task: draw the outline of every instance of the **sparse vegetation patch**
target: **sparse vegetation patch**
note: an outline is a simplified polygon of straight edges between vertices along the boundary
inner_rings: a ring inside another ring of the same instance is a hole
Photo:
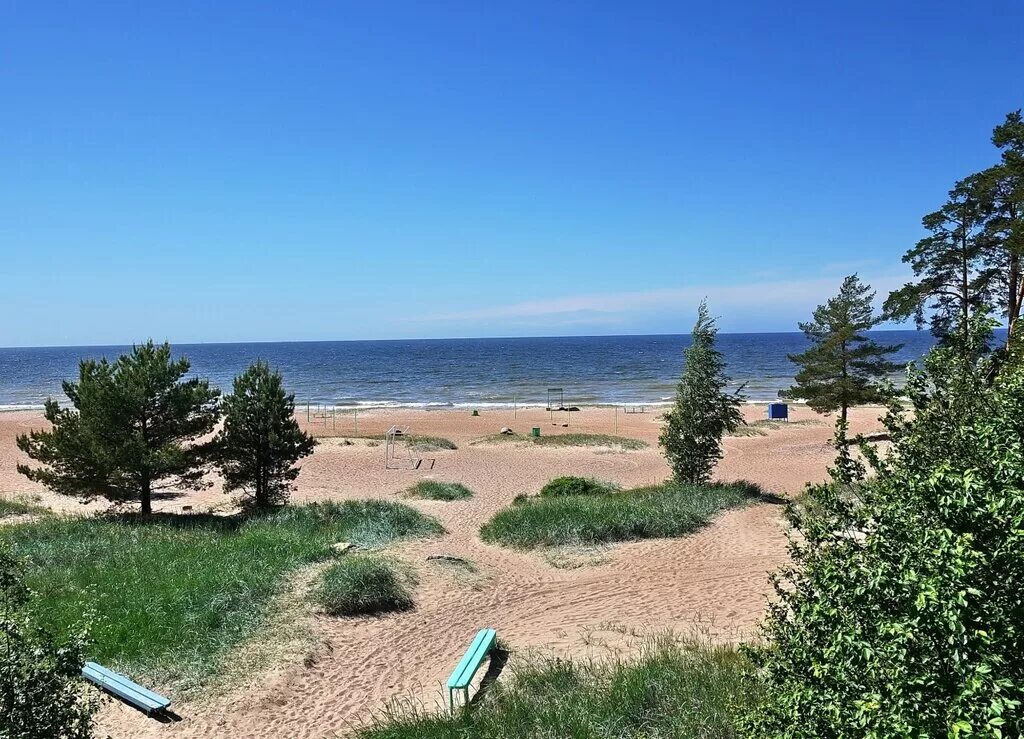
[[[764,496],[759,488],[749,483],[695,485],[668,483],[661,485],[620,492],[588,495],[540,496],[522,499],[495,515],[481,530],[483,540],[520,548],[544,546],[583,545],[685,535],[709,523],[716,513],[728,508],[744,505]]]
[[[512,433],[514,434],[497,434],[480,439],[473,443],[480,444],[518,442],[531,444],[543,447],[605,447],[622,450],[637,450],[647,448],[648,444],[644,440],[606,434],[572,433],[557,434],[537,437]]]

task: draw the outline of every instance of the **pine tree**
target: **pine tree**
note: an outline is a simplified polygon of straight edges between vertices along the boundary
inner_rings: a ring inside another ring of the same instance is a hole
[[[300,471],[294,463],[311,453],[317,441],[300,429],[294,417],[294,395],[286,394],[281,374],[271,370],[267,363],[258,361],[235,379],[232,393],[224,399],[224,424],[214,443],[219,466],[225,481],[226,491],[240,489],[251,495],[257,508],[286,502],[293,482]]]
[[[1024,118],[1019,110],[1007,115],[1005,121],[994,129],[992,140],[995,146],[1001,150],[1001,162],[981,174],[989,208],[986,226],[986,234],[989,240],[989,266],[995,270],[998,285],[994,302],[1006,318],[1008,328],[1007,347],[1024,305]]]
[[[989,304],[997,284],[998,271],[990,263],[991,241],[985,229],[988,212],[988,198],[984,181],[980,175],[973,175],[955,184],[942,208],[924,217],[921,224],[932,234],[922,239],[904,255],[903,261],[911,266],[917,281],[906,284],[889,295],[884,304],[885,316],[893,320],[904,320],[913,317],[919,328],[925,324],[928,314],[932,333],[943,343],[947,345],[958,340],[952,327],[967,325],[974,314]]]
[[[840,411],[840,418],[845,425],[849,407],[886,400],[879,380],[897,370],[898,366],[886,360],[886,356],[901,349],[899,345],[879,345],[864,334],[883,320],[873,314],[872,304],[875,293],[854,274],[845,278],[838,295],[816,308],[811,322],[798,324],[812,345],[804,352],[788,358],[800,367],[795,377],[796,385],[782,393],[783,397],[806,400],[809,407],[820,413]]]
[[[162,489],[200,489],[204,486],[204,447],[191,442],[212,431],[217,421],[219,391],[199,378],[181,380],[191,367],[187,358],[172,359],[169,344],[157,345],[151,340],[112,362],[88,360],[81,361],[78,382],[64,381],[63,388],[72,405],[62,409],[54,399],[47,400],[44,417],[53,425],[49,431],[35,431],[17,438],[19,449],[44,466],[33,468],[20,464],[17,471],[57,492],[89,499],[100,496],[112,501],[140,500],[142,514],[152,513],[152,492]]]
[[[721,457],[721,438],[725,433],[736,429],[743,422],[739,407],[743,400],[742,392],[729,393],[725,390],[730,379],[725,374],[725,364],[721,354],[715,347],[717,331],[715,320],[709,314],[705,300],[699,306],[697,321],[693,329],[691,345],[684,351],[685,367],[677,387],[677,394],[674,406],[666,415],[666,422],[661,432],[660,441],[676,481],[699,484],[709,481],[715,464]]]

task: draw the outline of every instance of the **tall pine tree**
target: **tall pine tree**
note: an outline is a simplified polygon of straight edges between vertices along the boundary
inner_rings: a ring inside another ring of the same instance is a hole
[[[899,368],[885,358],[900,349],[900,345],[880,345],[864,334],[883,320],[874,314],[872,304],[875,293],[854,274],[846,277],[837,295],[815,309],[812,321],[798,324],[812,345],[799,355],[789,355],[789,359],[800,367],[793,387],[782,393],[783,397],[806,400],[809,407],[820,413],[839,411],[841,421],[845,426],[849,407],[886,400],[879,381]]]
[[[726,392],[729,379],[725,374],[725,364],[721,354],[715,347],[717,331],[715,320],[709,314],[705,300],[699,306],[697,321],[692,332],[692,344],[684,350],[685,366],[678,385],[675,403],[665,417],[665,423],[660,435],[660,442],[676,481],[688,483],[703,483],[709,480],[715,465],[721,457],[721,439],[726,432],[733,431],[743,422],[739,407],[743,400],[742,391]]]
[[[235,379],[232,393],[224,398],[224,424],[214,443],[218,464],[224,478],[226,490],[242,490],[251,495],[257,508],[286,502],[293,482],[299,471],[294,463],[311,453],[317,441],[300,429],[294,417],[294,395],[286,394],[281,374],[271,370],[267,363],[258,361]]]
[[[151,340],[112,362],[88,360],[81,361],[78,382],[64,381],[63,388],[72,405],[63,409],[52,398],[46,402],[45,416],[53,428],[19,436],[16,444],[31,458],[44,465],[36,468],[18,464],[19,472],[57,492],[88,498],[101,496],[113,501],[140,500],[142,514],[151,513],[153,492],[162,489],[202,489],[206,450],[193,442],[214,429],[219,416],[217,405],[220,392],[199,378],[182,379],[191,367],[187,358],[173,359],[169,344],[156,345]]]

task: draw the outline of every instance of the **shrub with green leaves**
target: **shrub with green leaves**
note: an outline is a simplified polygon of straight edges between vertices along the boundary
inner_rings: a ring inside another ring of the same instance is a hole
[[[747,719],[751,737],[1009,737],[1024,734],[1024,368],[1005,368],[993,387],[985,385],[993,366],[959,347],[932,351],[922,371],[910,371],[907,392],[912,407],[909,413],[894,405],[885,422],[894,442],[891,454],[883,460],[868,450],[876,475],[858,483],[859,471],[839,462],[835,471],[841,482],[809,488],[808,504],[790,509],[795,532],[790,545],[794,565],[778,575],[776,600],[764,626],[765,645],[750,650],[763,686],[763,702]]]
[[[553,479],[543,486],[540,492],[540,496],[594,495],[605,494],[617,490],[614,486],[593,479],[576,476],[564,476]]]
[[[96,700],[81,690],[81,670],[84,664],[85,632],[76,630],[65,636],[56,636],[41,626],[29,607],[30,593],[23,583],[23,574],[19,563],[6,551],[0,548],[0,739],[58,737],[65,739],[87,739],[92,736],[93,715],[98,705]]]
[[[408,610],[414,607],[412,597],[403,581],[403,576],[384,558],[374,555],[349,555],[331,565],[324,574],[322,582],[315,594],[315,599],[328,614],[338,616],[369,615]]]

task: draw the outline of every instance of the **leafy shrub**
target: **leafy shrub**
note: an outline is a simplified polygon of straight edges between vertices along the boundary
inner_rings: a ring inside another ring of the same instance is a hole
[[[685,535],[706,525],[716,513],[726,508],[742,505],[762,495],[758,487],[745,483],[732,484],[688,485],[669,484],[621,492],[585,495],[539,496],[522,501],[497,513],[480,531],[484,540],[521,548],[610,542]]]
[[[400,576],[389,563],[379,556],[365,555],[350,555],[331,565],[324,574],[322,583],[316,593],[316,600],[328,614],[338,616],[351,616],[399,611],[411,609],[414,603]]]
[[[540,491],[541,496],[595,495],[611,493],[617,488],[593,479],[576,476],[563,476],[550,480]]]
[[[474,495],[471,490],[464,485],[458,483],[442,482],[430,480],[420,480],[410,490],[411,494],[422,498],[445,501],[452,501],[470,498]]]
[[[664,639],[649,645],[635,662],[577,662],[554,659],[531,659],[522,664],[511,663],[512,675],[504,676],[483,694],[483,700],[454,715],[444,714],[391,712],[357,733],[358,739],[522,739],[526,737],[585,737],[593,739],[621,739],[625,737],[694,737],[728,739],[738,736],[736,727],[738,710],[757,696],[743,678],[750,665],[733,648],[696,644],[684,644]]]
[[[21,568],[10,554],[0,548],[0,654],[4,655],[0,662],[0,738],[9,739],[28,737],[60,737],[64,739],[87,739],[92,736],[92,717],[97,707],[96,701],[80,692],[80,676],[84,661],[83,652],[86,642],[84,633],[74,633],[68,638],[57,638],[40,625],[28,607],[30,594],[23,584]]]
[[[776,600],[765,623],[766,644],[750,650],[763,684],[763,702],[746,720],[750,735],[758,737],[1019,736],[1024,732],[1024,374],[1019,367],[1003,374],[994,388],[984,386],[991,367],[941,348],[926,359],[924,372],[911,371],[907,388],[912,407],[909,414],[894,406],[885,421],[894,445],[884,462],[867,450],[878,474],[858,483],[859,470],[841,455],[835,473],[842,483],[810,488],[809,503],[789,511],[796,533],[790,544],[794,566],[779,573]]]

